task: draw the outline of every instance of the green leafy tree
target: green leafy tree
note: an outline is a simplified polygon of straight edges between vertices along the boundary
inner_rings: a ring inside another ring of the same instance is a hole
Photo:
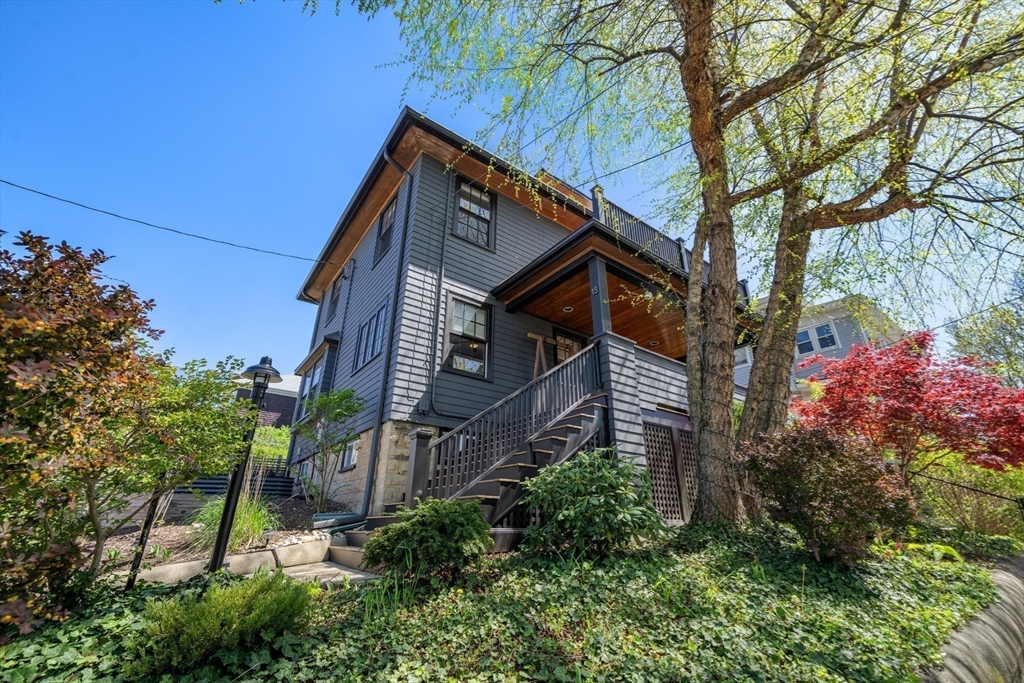
[[[82,489],[68,472],[113,461],[105,449],[106,417],[116,413],[126,397],[136,397],[151,389],[155,381],[146,359],[139,352],[139,338],[158,338],[147,317],[153,302],[140,300],[128,286],[102,285],[100,267],[108,258],[99,250],[88,254],[65,243],[53,246],[45,238],[25,232],[14,243],[20,251],[0,250],[0,451],[0,521],[0,624],[28,630],[41,619],[60,616],[76,591],[68,585],[82,554],[78,541],[88,522],[81,511]]]
[[[310,463],[313,473],[302,483],[311,494],[317,513],[325,511],[332,491],[335,476],[340,468],[343,455],[347,446],[358,439],[358,435],[354,430],[353,420],[366,406],[365,400],[358,396],[353,389],[338,389],[304,401],[309,418],[298,425],[295,431],[304,441],[301,447],[300,456],[293,464]]]
[[[883,282],[942,272],[941,263],[962,274],[965,261],[982,262],[1022,241],[1021,110],[1022,9],[1015,0],[905,0],[831,3],[674,0],[611,2],[484,0],[361,0],[355,4],[363,12],[392,11],[400,23],[413,81],[443,96],[486,108],[491,121],[479,137],[499,140],[497,152],[524,167],[541,165],[569,178],[599,179],[594,163],[621,168],[636,160],[668,197],[660,210],[672,225],[692,224],[694,262],[710,261],[707,287],[699,285],[701,268],[692,269],[688,291],[666,294],[686,308],[688,399],[699,459],[697,519],[742,519],[746,514],[745,478],[735,461],[734,444],[781,427],[785,421],[790,369],[814,234],[823,257],[811,263],[822,282]],[[770,284],[768,309],[751,372],[751,388],[737,436],[731,429],[738,235],[749,237]],[[896,296],[907,296],[907,288],[892,287]]]
[[[192,360],[179,367],[169,364],[170,354],[152,361],[151,370],[155,382],[148,391],[118,404],[117,412],[105,417],[104,448],[109,457],[99,462],[90,461],[70,467],[62,475],[82,489],[93,542],[91,573],[98,574],[105,540],[144,510],[152,500],[199,478],[228,472],[242,455],[241,442],[248,425],[255,417],[255,408],[249,402],[235,402],[234,395],[243,361],[231,357],[210,367],[205,360]]]
[[[1016,296],[1006,304],[994,307],[977,315],[967,317],[950,328],[955,341],[952,352],[962,356],[972,356],[993,364],[991,370],[1002,377],[1008,385],[1024,388],[1024,270],[1017,276],[1013,289]]]

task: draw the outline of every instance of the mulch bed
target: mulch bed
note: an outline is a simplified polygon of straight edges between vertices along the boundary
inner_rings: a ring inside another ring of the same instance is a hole
[[[210,555],[210,549],[197,549],[193,547],[191,533],[192,525],[186,521],[170,524],[157,523],[151,531],[144,560],[144,565],[156,566],[169,563],[206,558]],[[274,500],[269,503],[281,519],[281,527],[259,541],[236,552],[245,552],[275,545],[295,534],[312,530],[312,519],[315,509],[300,496]],[[139,539],[140,531],[137,526],[129,525],[107,540],[104,547],[104,568],[118,570],[130,568],[133,551]],[[349,507],[339,504],[332,504],[328,511],[335,512],[346,512]],[[111,553],[116,554],[116,559],[110,560]]]

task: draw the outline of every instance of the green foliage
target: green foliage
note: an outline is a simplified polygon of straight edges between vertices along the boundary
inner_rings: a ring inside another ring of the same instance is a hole
[[[488,534],[489,526],[482,516],[478,502],[440,499],[425,499],[413,510],[402,508],[396,513],[400,521],[379,528],[364,546],[364,560],[367,566],[383,566],[389,573],[417,578],[429,576],[440,581],[456,577],[493,544]]]
[[[64,622],[46,624],[36,632],[18,638],[0,650],[0,680],[20,683],[24,681],[124,680],[118,673],[127,656],[127,645],[131,636],[142,628],[144,611],[148,601],[175,595],[197,594],[214,585],[222,585],[239,579],[223,571],[212,575],[205,574],[174,586],[142,582],[131,592],[125,595],[123,586],[101,580],[83,592],[83,606]]]
[[[1018,557],[1024,550],[1024,543],[1017,539],[1005,536],[992,536],[959,527],[933,524],[920,524],[907,529],[907,538],[911,541],[946,545],[954,548],[967,557],[988,560]]]
[[[1016,500],[1024,497],[1024,467],[1012,467],[1002,470],[986,469],[965,461],[959,454],[945,454],[924,469],[922,473],[936,479],[919,476],[913,478],[912,485],[922,515],[941,525],[955,526],[987,536],[1010,536],[1024,542],[1024,518]],[[965,488],[934,480],[939,479],[969,487]],[[986,495],[977,491],[986,491],[1004,498]],[[924,464],[934,459],[929,457],[924,459]]]
[[[258,462],[264,460],[273,460],[287,457],[291,433],[289,427],[281,427],[261,426],[256,429],[254,435],[250,452],[253,462]]]
[[[1002,377],[1008,385],[1024,388],[1024,268],[1016,276],[1010,290],[1016,297],[1006,303],[958,321],[950,327],[955,343],[951,352],[964,356],[973,356],[993,364],[991,370]]]
[[[333,486],[334,477],[340,468],[342,455],[347,445],[359,438],[353,427],[353,420],[366,406],[365,400],[357,395],[353,389],[338,389],[302,402],[309,417],[296,427],[296,432],[301,438],[299,456],[312,466],[312,476],[302,482],[304,487],[313,499],[313,503],[318,513],[325,511]]]
[[[680,529],[666,546],[594,563],[524,563],[518,558],[485,558],[481,570],[462,583],[415,602],[400,602],[368,611],[364,603],[376,589],[363,585],[319,593],[309,629],[302,639],[284,633],[271,643],[215,652],[201,668],[172,675],[176,683],[285,680],[290,681],[506,680],[675,682],[680,680],[791,683],[913,680],[917,671],[941,662],[941,648],[953,630],[997,597],[986,571],[966,563],[936,562],[924,555],[875,556],[853,568],[814,563],[794,532],[776,525],[740,533],[717,527],[698,526]],[[22,666],[28,680],[90,680],[107,674],[114,680],[135,680],[118,672],[131,633],[143,624],[140,611],[129,622],[104,630],[79,618],[46,628],[0,653],[0,679]],[[179,588],[161,587],[161,591],[197,592],[195,584]],[[125,612],[108,611],[109,622],[125,617]]]
[[[822,430],[792,429],[763,437],[751,450],[748,464],[764,497],[767,510],[774,519],[792,524],[816,558],[850,564],[867,556],[869,541],[879,532],[889,527],[901,529],[915,519],[914,500],[899,474],[872,452],[866,444],[853,438],[831,438]]]
[[[524,549],[543,556],[606,557],[623,551],[632,543],[645,539],[656,538],[664,529],[660,515],[653,506],[650,476],[646,468],[640,468],[631,460],[619,458],[613,448],[579,454],[568,461],[542,469],[537,475],[524,483],[527,492],[523,503],[540,512],[541,524],[527,528],[524,540]]]
[[[281,572],[270,573],[260,572],[250,579],[223,586],[213,586],[202,595],[192,594],[149,603],[145,610],[143,627],[130,643],[129,656],[134,660],[124,671],[131,676],[189,671],[209,661],[221,650],[243,652],[270,643],[282,632],[302,633],[308,622],[307,609],[313,587],[288,578]]]
[[[254,492],[243,490],[240,495],[233,522],[229,545],[229,550],[239,550],[259,541],[264,532],[276,530],[282,524],[279,516],[269,507],[267,499]],[[214,545],[224,507],[225,498],[221,496],[210,500],[192,514],[191,522],[202,525],[191,530],[191,537],[195,548],[205,550],[211,549]]]

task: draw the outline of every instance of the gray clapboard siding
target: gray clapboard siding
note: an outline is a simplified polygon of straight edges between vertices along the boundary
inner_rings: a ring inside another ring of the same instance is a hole
[[[837,336],[838,345],[820,352],[821,357],[829,358],[845,358],[853,344],[860,343],[862,338],[859,324],[851,315],[832,320],[834,332]],[[821,365],[816,363],[806,368],[800,368],[796,367],[802,360],[819,354],[816,350],[814,353],[796,357],[794,368],[794,377],[798,379],[806,379],[816,374],[820,376],[821,370]],[[813,336],[813,326],[811,330]]]
[[[682,363],[636,347],[636,380],[641,409],[655,410],[658,403],[679,409],[684,409],[688,406],[687,391],[686,366]]]
[[[440,310],[435,310],[436,289],[442,244],[455,216],[454,180],[449,194],[449,179],[443,163],[422,155],[416,167],[412,235],[407,269],[400,304],[400,331],[395,364],[389,378],[389,418],[441,424],[438,415],[423,415],[431,374],[437,373],[435,396],[437,409],[453,417],[448,422],[472,416],[522,387],[532,379],[536,343],[526,337],[529,332],[551,336],[552,324],[522,313],[510,314],[489,293],[494,286],[536,258],[568,234],[568,230],[499,195],[494,217],[495,249],[491,251],[448,233],[445,260],[445,274]],[[480,304],[491,304],[490,380],[484,380],[442,370],[446,350],[445,329],[449,296]],[[435,368],[430,367],[432,344],[436,344]],[[433,337],[434,323],[441,320],[437,338]]]
[[[353,370],[359,327],[378,311],[382,304],[388,303],[386,321],[390,320],[394,283],[399,267],[398,258],[405,208],[405,194],[409,189],[404,181],[396,195],[396,211],[391,246],[375,265],[374,261],[377,234],[375,225],[355,249],[352,258],[356,263],[351,277],[342,283],[337,310],[329,319],[326,314],[327,296],[323,297],[320,303],[322,311],[320,329],[317,336],[317,343],[327,334],[337,333],[340,338],[329,386],[336,389],[351,388],[367,402],[367,407],[352,423],[357,432],[373,427],[380,390],[387,339],[392,331],[388,330],[382,352],[363,367]]]

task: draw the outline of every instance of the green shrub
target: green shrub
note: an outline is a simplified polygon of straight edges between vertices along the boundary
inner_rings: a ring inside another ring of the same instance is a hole
[[[632,542],[661,535],[664,528],[660,515],[653,505],[650,474],[631,460],[617,457],[615,449],[604,449],[581,453],[568,461],[542,469],[537,475],[524,483],[527,493],[523,502],[540,513],[541,523],[526,530],[523,549],[544,556],[605,557],[621,552]]]
[[[135,676],[187,671],[207,662],[221,651],[246,651],[272,642],[283,632],[301,633],[308,623],[307,609],[314,586],[293,580],[278,572],[272,574],[261,572],[249,579],[224,586],[214,586],[201,595],[194,593],[171,599],[151,602],[146,606],[143,627],[129,645],[129,660],[124,673]]]
[[[389,572],[409,576],[432,576],[438,578],[452,578],[492,546],[492,541],[488,534],[490,525],[482,518],[479,503],[472,501],[426,499],[413,510],[402,508],[396,513],[400,521],[378,529],[364,546],[364,561],[367,566],[382,566]]]
[[[942,525],[956,526],[986,536],[1009,536],[1024,542],[1024,520],[1016,499],[1024,498],[1024,467],[1011,467],[1004,470],[986,469],[965,461],[961,455],[951,453],[932,463],[921,473],[928,476],[914,476],[912,485],[922,515]],[[987,495],[979,491],[987,491],[1003,498]],[[962,485],[956,486],[936,479]],[[929,457],[922,465],[928,465]]]
[[[989,560],[1017,557],[1024,549],[1024,544],[1012,537],[995,535],[987,535],[959,527],[930,524],[920,524],[908,529],[907,538],[912,541],[944,544],[954,548],[967,557]]]
[[[229,550],[238,550],[248,546],[259,540],[265,531],[272,531],[281,525],[279,516],[272,511],[265,498],[243,491],[239,498],[233,523],[229,544]],[[213,548],[224,507],[224,497],[218,497],[210,500],[193,514],[191,521],[200,525],[190,532],[194,548],[205,550]]]
[[[817,560],[833,560],[849,565],[868,555],[868,543],[883,528],[901,529],[914,520],[915,512],[913,497],[896,471],[871,452],[863,442],[853,438],[833,439],[823,431],[797,428],[763,437],[751,450],[747,464],[756,478],[769,514],[778,521],[792,524]]]

